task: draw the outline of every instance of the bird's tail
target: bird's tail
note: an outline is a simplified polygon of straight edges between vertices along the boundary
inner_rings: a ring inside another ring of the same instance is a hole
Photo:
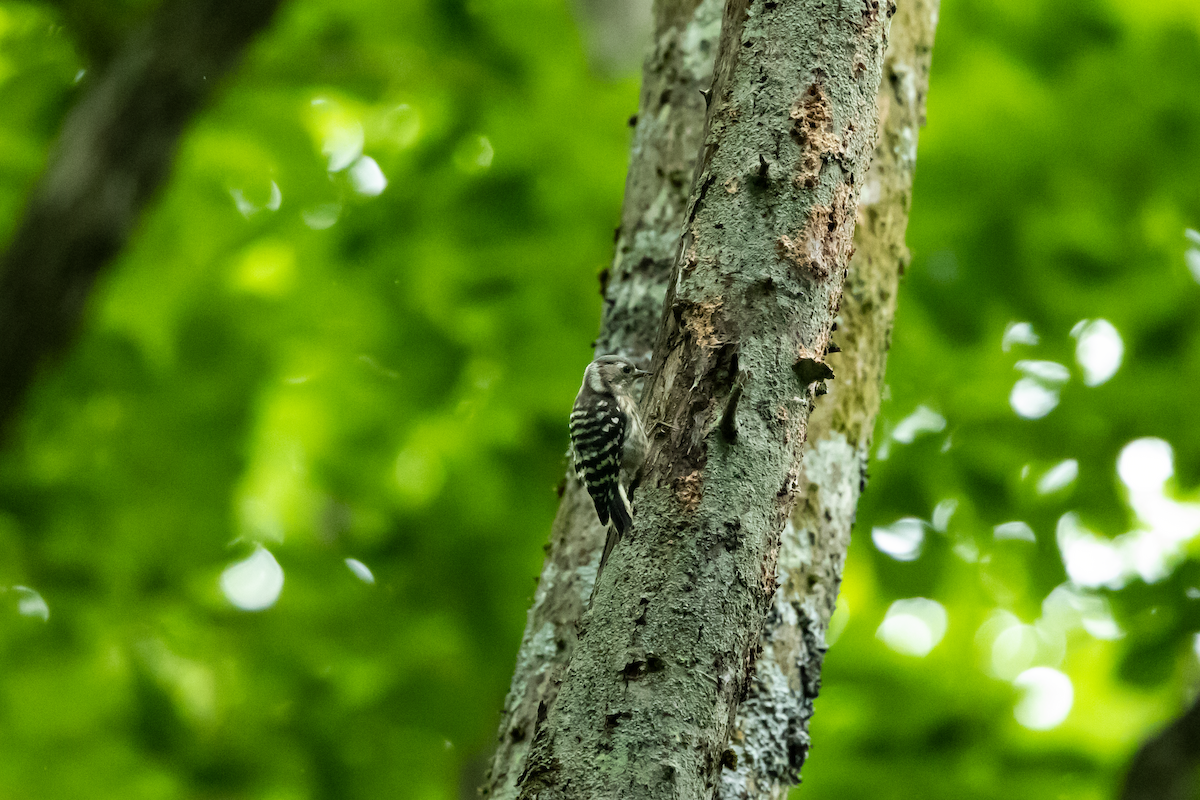
[[[602,573],[611,553],[615,546],[632,525],[632,517],[629,502],[623,488],[618,485],[618,496],[610,509],[611,523],[608,527],[606,541],[602,552],[589,602],[589,609],[595,595]]]
[[[632,514],[629,502],[623,487],[618,484],[618,492],[609,510],[613,525],[616,530],[618,538],[624,535],[632,525]]]

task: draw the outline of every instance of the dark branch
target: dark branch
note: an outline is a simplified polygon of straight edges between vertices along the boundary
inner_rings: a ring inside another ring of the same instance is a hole
[[[166,179],[181,134],[239,58],[252,37],[268,24],[281,0],[180,0],[168,3],[121,48],[106,71],[68,115],[45,172],[34,188],[7,250],[0,259],[0,430],[9,422],[41,363],[66,348],[79,325],[94,279],[124,246],[147,204]]]
[[[135,30],[138,23],[147,17],[146,2],[137,3],[118,0],[97,4],[91,0],[44,0],[45,4],[57,9],[61,21],[74,41],[79,55],[86,60],[87,69],[91,73],[98,73],[104,70],[116,55],[129,32]]]
[[[1146,741],[1135,756],[1126,777],[1124,788],[1120,796],[1121,800],[1195,800],[1200,784],[1197,780],[1197,774],[1200,769],[1200,697],[1186,712],[1158,734]]]

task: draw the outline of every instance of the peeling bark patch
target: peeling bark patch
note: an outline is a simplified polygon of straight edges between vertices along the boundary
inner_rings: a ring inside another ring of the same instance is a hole
[[[692,513],[699,507],[703,494],[703,483],[701,470],[694,470],[676,478],[674,482],[675,493],[685,513]]]
[[[719,301],[714,300],[687,304],[681,308],[680,321],[682,328],[691,335],[693,339],[701,348],[714,349],[722,344],[722,339],[718,336],[717,327],[713,317],[722,309]]]
[[[841,183],[834,189],[832,206],[812,206],[804,228],[793,236],[783,235],[777,240],[776,251],[782,259],[819,280],[823,280],[844,268],[851,254],[854,216],[853,189],[848,183]]]
[[[834,130],[833,115],[828,99],[820,82],[814,82],[792,106],[789,112],[789,118],[792,122],[789,132],[792,138],[801,147],[801,155],[794,181],[798,187],[814,188],[824,162],[832,158],[841,158],[844,154],[844,147]]]
[[[777,246],[777,252],[782,259],[796,266],[807,270],[818,279],[826,279],[830,274],[823,266],[804,255],[804,243],[785,234],[778,239]]]

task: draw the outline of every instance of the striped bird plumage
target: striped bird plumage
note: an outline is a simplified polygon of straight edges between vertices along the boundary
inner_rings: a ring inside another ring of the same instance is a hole
[[[570,429],[575,467],[594,504],[599,521],[609,527],[597,570],[593,596],[608,557],[619,540],[632,526],[632,513],[628,493],[636,481],[648,448],[648,440],[632,393],[634,381],[647,374],[620,356],[601,356],[588,365],[570,419]]]
[[[620,479],[627,429],[625,417],[614,395],[591,391],[585,386],[576,401],[570,420],[570,431],[575,457],[576,470],[591,495],[601,524],[608,524],[611,519],[619,534],[624,535],[632,521]]]

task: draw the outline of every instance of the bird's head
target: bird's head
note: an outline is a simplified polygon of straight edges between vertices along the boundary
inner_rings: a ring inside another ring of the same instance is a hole
[[[591,362],[586,370],[585,381],[593,391],[616,394],[620,393],[627,394],[631,391],[634,381],[650,373],[636,367],[632,362],[622,356],[602,356]]]

